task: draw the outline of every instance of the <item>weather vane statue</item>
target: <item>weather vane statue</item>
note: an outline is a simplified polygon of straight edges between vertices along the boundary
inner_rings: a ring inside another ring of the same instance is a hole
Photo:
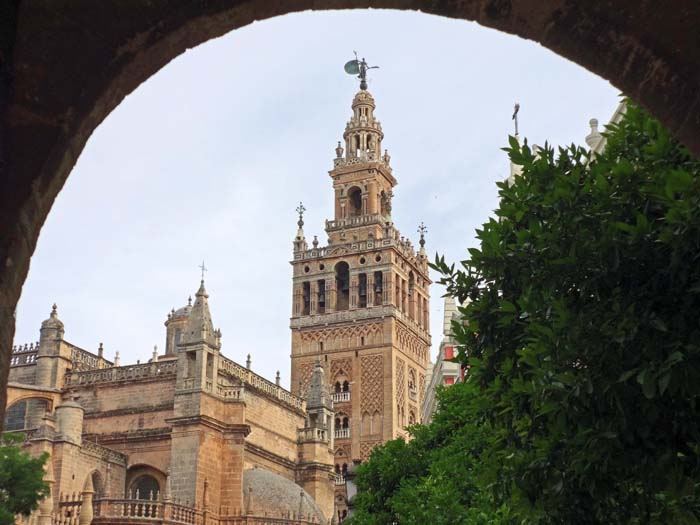
[[[367,90],[367,70],[372,69],[378,69],[380,66],[369,66],[364,58],[361,60],[358,59],[357,52],[354,52],[356,58],[347,62],[344,67],[346,73],[357,76],[360,80],[360,90]]]

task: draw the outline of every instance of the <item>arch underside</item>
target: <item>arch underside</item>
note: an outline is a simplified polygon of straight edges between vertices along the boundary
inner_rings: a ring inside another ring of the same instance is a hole
[[[135,2],[128,4],[106,0],[102,2],[67,2],[57,6],[38,1],[12,2],[2,8],[0,39],[0,102],[3,112],[0,159],[0,290],[0,422],[4,412],[15,309],[40,230],[51,207],[91,133],[128,94],[183,51],[249,23],[279,15],[312,9],[383,8],[413,10],[466,20],[535,41],[603,77],[648,109],[694,152],[700,154],[700,39],[696,37],[700,19],[700,3],[695,0],[679,0],[663,10],[656,2],[640,4],[637,0],[578,2],[563,0],[465,0],[461,1],[389,0],[370,2],[359,0],[297,0],[290,2],[215,0],[208,2]]]

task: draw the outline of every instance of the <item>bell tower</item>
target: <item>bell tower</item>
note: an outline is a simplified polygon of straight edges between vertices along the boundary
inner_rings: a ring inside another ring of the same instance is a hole
[[[389,153],[381,148],[384,137],[381,125],[375,116],[375,101],[364,83],[352,102],[352,114],[343,134],[344,143],[338,142],[330,174],[334,195],[334,218],[325,222],[327,244],[322,246],[315,235],[309,247],[304,231],[303,206],[299,207],[298,231],[293,243],[293,308],[291,320],[292,342],[292,392],[303,396],[310,387],[316,361],[322,363],[333,401],[336,473],[341,477],[354,460],[365,460],[375,446],[405,433],[404,427],[419,421],[430,344],[429,323],[429,277],[424,242],[424,228],[420,229],[420,248],[416,250],[409,239],[402,237],[391,218],[393,189],[398,183],[392,172]]]

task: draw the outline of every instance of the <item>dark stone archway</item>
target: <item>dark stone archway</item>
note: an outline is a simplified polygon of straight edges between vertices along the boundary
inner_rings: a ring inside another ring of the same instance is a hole
[[[697,36],[700,25],[700,3],[695,0],[676,0],[671,7],[651,0],[598,0],[590,3],[573,0],[289,0],[226,0],[129,2],[80,0],[56,3],[39,0],[9,0],[0,7],[0,147],[0,422],[3,418],[9,359],[14,331],[14,312],[41,228],[55,198],[62,187],[91,133],[125,96],[184,50],[259,19],[311,9],[382,8],[413,10],[471,21],[534,41],[596,73],[646,107],[695,153],[700,153],[700,40]]]

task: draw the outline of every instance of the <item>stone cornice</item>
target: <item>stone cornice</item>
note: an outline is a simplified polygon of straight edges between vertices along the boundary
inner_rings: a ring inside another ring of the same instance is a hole
[[[172,410],[174,407],[174,402],[169,402],[154,406],[136,407],[104,411],[86,412],[83,419],[88,419],[110,417],[143,413],[155,412]]]
[[[297,468],[297,464],[293,461],[263,448],[246,441],[245,444],[245,452],[253,454],[268,460],[272,462],[280,464],[291,470],[295,470]]]
[[[199,425],[207,427],[222,433],[237,433],[246,436],[250,433],[251,429],[250,425],[246,424],[227,424],[205,415],[194,415],[190,416],[181,416],[166,419],[166,422],[170,423],[174,430],[178,427]]]

